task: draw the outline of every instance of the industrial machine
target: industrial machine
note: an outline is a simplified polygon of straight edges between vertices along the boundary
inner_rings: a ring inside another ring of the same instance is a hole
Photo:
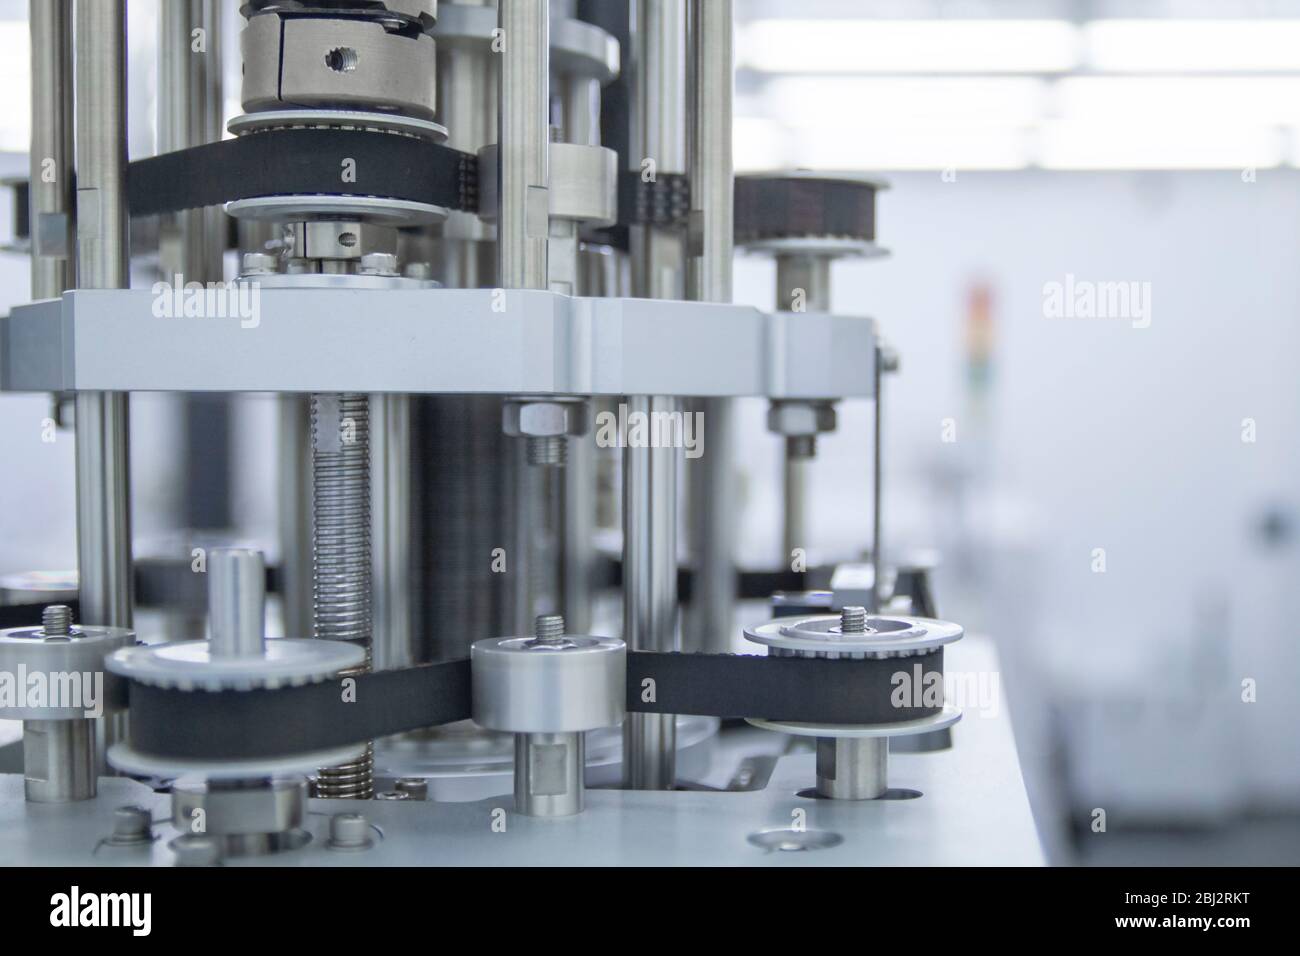
[[[250,0],[241,7],[242,114],[222,117],[219,0],[171,1],[160,6],[159,155],[127,161],[124,0],[32,3],[33,139],[29,185],[33,298],[0,321],[0,386],[49,394],[76,440],[78,573],[26,575],[6,593],[0,718],[22,720],[21,756],[0,779],[0,863],[90,865],[681,864],[1042,862],[1005,708],[962,716],[961,677],[998,671],[990,643],[938,618],[925,569],[890,563],[881,546],[881,380],[899,367],[873,319],[831,311],[831,261],[876,254],[877,180],[789,171],[734,177],[732,163],[732,0],[450,3],[433,0]],[[860,491],[875,530],[859,565],[808,567],[807,475],[842,402],[874,402],[873,473],[834,476]],[[129,396],[171,392],[184,410],[187,528],[164,554],[133,554],[130,480]],[[256,542],[230,528],[230,404],[250,392],[277,396],[277,536]],[[737,555],[737,463],[747,446],[777,440],[785,445],[784,555],[779,564]],[[776,311],[731,303],[735,248],[776,258]],[[733,404],[753,396],[769,400],[768,434],[743,434]],[[155,282],[131,284],[131,254],[157,243]]]

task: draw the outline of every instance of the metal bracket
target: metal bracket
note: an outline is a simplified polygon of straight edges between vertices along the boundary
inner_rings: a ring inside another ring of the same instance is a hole
[[[833,399],[875,396],[875,322],[865,318],[813,313],[763,313],[749,306],[630,298],[579,298],[542,290],[464,290],[363,288],[274,288],[251,281],[208,293],[156,284],[152,289],[70,291],[61,298],[19,306],[0,320],[0,388],[6,391],[128,391],[474,393],[546,395],[656,395]]]

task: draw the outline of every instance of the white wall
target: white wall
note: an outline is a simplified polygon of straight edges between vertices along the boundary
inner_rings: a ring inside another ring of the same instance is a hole
[[[1300,351],[1300,172],[1264,170],[1250,183],[1236,171],[1181,173],[959,173],[954,183],[930,173],[896,174],[881,201],[880,240],[894,252],[891,259],[841,263],[834,273],[836,311],[873,315],[902,356],[902,374],[887,381],[886,537],[892,548],[940,544],[946,552],[939,597],[943,614],[992,633],[1001,641],[1026,764],[1044,773],[1057,755],[1044,704],[1057,701],[1066,736],[1075,802],[1091,808],[1102,801],[1130,819],[1213,815],[1243,805],[1300,804],[1300,707],[1293,692],[1300,670],[1294,625],[1300,609],[1298,527],[1300,520],[1300,403],[1296,373]],[[821,542],[846,550],[869,531],[865,449],[831,437],[822,443],[814,528]],[[1081,280],[1150,282],[1151,326],[1121,320],[1045,318],[1043,286],[1069,273]],[[986,426],[982,426],[966,381],[964,328],[969,286],[977,280],[991,286],[996,337]],[[751,438],[749,553],[776,553],[775,513],[760,521],[758,512],[780,500],[775,439]],[[742,260],[737,273],[738,298],[771,307],[773,269],[763,261]],[[866,437],[869,409],[843,408],[840,431]],[[1259,527],[1270,510],[1288,527],[1281,541],[1266,548]],[[1240,681],[1258,680],[1258,703],[1240,702]],[[958,442],[941,442],[941,419],[956,418]],[[1257,442],[1242,443],[1242,420],[1257,421]],[[1092,572],[1093,548],[1105,548],[1106,573]],[[1051,680],[1041,695],[1028,689],[1045,676]],[[757,437],[761,408],[749,417]]]

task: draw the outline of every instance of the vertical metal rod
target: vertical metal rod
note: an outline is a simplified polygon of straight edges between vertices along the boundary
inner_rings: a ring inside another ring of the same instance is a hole
[[[679,650],[676,539],[678,449],[629,447],[623,452],[623,545],[624,639],[631,650]],[[629,167],[645,176],[651,162],[656,173],[686,172],[686,0],[645,0],[638,4],[632,58],[633,109]],[[676,727],[674,715],[629,714],[624,725],[624,786],[635,789],[670,789],[676,782]],[[686,249],[679,230],[644,225],[631,230],[633,294],[641,297],[680,298]],[[628,396],[628,415],[676,412],[678,404],[672,397]]]
[[[374,669],[380,670],[407,666],[416,662],[412,580],[411,532],[413,520],[411,445],[411,400],[409,395],[371,395],[372,440],[372,532],[376,545],[374,549]]]
[[[830,279],[831,257],[818,255],[777,255],[776,260],[777,275],[776,306],[779,311],[791,312],[797,300],[802,306],[801,312],[829,312],[831,308],[831,288]]]
[[[128,288],[128,217],[126,202],[125,0],[97,0],[76,5],[76,42],[77,270],[79,288]],[[90,624],[130,627],[132,603],[127,394],[114,392],[82,392],[77,395],[76,428],[78,556],[82,620]]]
[[[799,439],[787,437],[783,444],[785,460],[784,467],[783,562],[790,562],[795,549],[806,549],[810,546],[807,522],[807,489],[810,457],[799,453],[798,446]]]
[[[691,258],[691,297],[701,301],[732,302],[734,242],[734,195],[732,142],[733,66],[733,6],[731,0],[692,0],[692,74],[694,78],[691,171],[692,193],[691,236],[699,241],[698,256]],[[717,653],[729,650],[733,628],[733,611],[736,588],[734,558],[736,482],[733,471],[735,432],[734,402],[727,399],[707,399],[700,402],[706,440],[701,458],[692,463],[692,539],[697,565],[693,600],[690,650]]]
[[[585,734],[577,732],[558,733],[521,733],[515,735],[515,766],[514,785],[516,810],[527,815],[549,817],[573,815],[582,811],[584,802]]]
[[[678,449],[628,447],[624,450],[623,501],[624,557],[624,640],[632,650],[674,651],[679,649],[677,625],[676,493]],[[675,784],[675,715],[628,713],[624,728],[624,782],[631,789],[669,789]],[[652,421],[652,416],[676,411],[674,398],[637,396],[627,398],[629,421],[634,415]]]
[[[498,222],[498,281],[504,289],[545,289],[548,285],[550,103],[549,98],[549,4],[533,0],[499,0],[498,21],[502,41],[498,115],[499,199]],[[538,515],[550,512],[550,500],[545,497],[550,484],[537,475],[515,471],[512,547],[516,622],[521,626],[537,612],[537,598],[546,592],[548,576],[558,589],[559,574],[551,574],[536,560],[538,532],[534,523]],[[522,455],[511,455],[515,468],[525,467]]]
[[[31,299],[55,298],[72,285],[74,257],[72,245],[73,191],[73,137],[72,0],[33,0],[29,5],[31,41],[31,132],[29,178],[31,250]]]
[[[299,394],[284,394],[278,397],[277,431],[278,515],[281,579],[281,597],[285,636],[299,638],[310,636],[313,631],[314,602],[313,589],[313,534],[312,519],[313,483],[311,451],[310,397]]]
[[[499,0],[498,22],[502,34],[498,151],[500,166],[500,198],[498,246],[499,280],[503,288],[545,289],[547,284],[549,113],[549,11],[547,3],[536,0]]]
[[[811,462],[815,454],[816,436],[786,437],[784,444],[783,561],[790,561],[793,550],[797,548],[806,550],[810,547],[807,492]],[[776,256],[776,309],[789,312],[797,307],[803,312],[829,312],[831,308],[830,257],[797,254]]]
[[[221,20],[216,0],[171,0],[160,8],[158,66],[158,152],[165,153],[221,140],[222,132]],[[165,257],[164,271],[176,270],[188,281],[208,282],[222,279],[223,227],[224,215],[220,206],[184,210],[167,218],[166,231],[174,234],[177,255]]]
[[[157,152],[165,153],[219,141],[223,133],[222,25],[218,0],[171,0],[159,7]],[[183,493],[174,501],[174,526],[184,529],[225,531],[233,525],[232,452],[231,422],[236,397],[217,393],[191,393],[173,397],[178,409],[174,454],[183,468]],[[159,264],[164,280],[172,284],[222,281],[226,215],[220,205],[185,210],[159,217]]]
[[[882,552],[883,539],[882,528],[882,471],[883,374],[883,351],[878,344],[874,352],[876,393],[874,402],[873,453],[873,483],[872,564],[873,574],[871,594],[872,611],[880,612],[882,600],[887,596],[883,580],[885,568]]]

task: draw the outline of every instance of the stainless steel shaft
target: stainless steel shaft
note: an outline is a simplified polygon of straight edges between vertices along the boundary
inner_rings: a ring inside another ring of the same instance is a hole
[[[36,299],[55,297],[71,286],[74,260],[72,244],[73,196],[73,141],[72,0],[34,0],[28,5],[31,37],[31,108],[32,112],[29,175],[31,253],[31,298]]]
[[[732,301],[734,242],[734,186],[732,148],[733,63],[733,0],[692,0],[693,146],[691,159],[692,217],[697,221],[700,238],[699,254],[691,258],[689,291],[695,300],[728,303]],[[691,464],[691,539],[697,565],[687,650],[714,653],[727,652],[732,634],[736,581],[734,560],[736,480],[734,468],[735,419],[732,399],[704,399],[699,403],[707,439],[701,458]]]
[[[623,544],[624,640],[630,650],[679,651],[677,576],[677,468],[681,449],[636,447],[630,442],[623,452]],[[687,172],[686,97],[687,0],[646,0],[638,5],[632,60],[634,118],[629,165],[643,176]],[[634,789],[671,789],[676,779],[675,715],[630,713],[624,723],[624,786]],[[681,298],[684,290],[685,243],[680,229],[645,224],[629,230],[634,295],[649,298]],[[678,402],[669,396],[628,396],[629,415],[678,412]]]
[[[78,4],[76,8],[77,242],[77,278],[81,288],[111,289],[128,287],[128,215],[126,204],[125,6],[123,0],[107,0]],[[90,624],[130,627],[132,612],[132,582],[129,497],[128,404],[126,393],[83,392],[77,396],[76,428],[78,556],[81,619]]]

